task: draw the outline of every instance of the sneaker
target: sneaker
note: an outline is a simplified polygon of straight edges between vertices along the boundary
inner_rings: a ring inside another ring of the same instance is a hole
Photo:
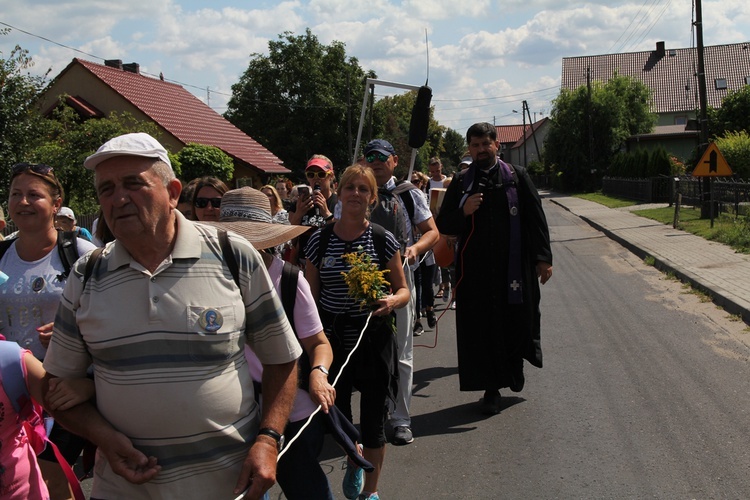
[[[393,434],[392,444],[397,445],[404,445],[412,443],[414,440],[412,432],[409,426],[404,425],[402,426],[396,426],[394,430],[394,436]]]
[[[444,302],[446,302],[450,300],[451,294],[451,289],[449,285],[448,287],[446,287],[442,296],[443,303]]]
[[[450,309],[453,310],[457,309],[456,308],[456,302],[454,301],[452,301],[450,305]]]
[[[436,319],[435,314],[433,310],[427,310],[426,313],[427,323],[429,328],[434,328],[436,325]]]
[[[414,326],[413,331],[413,335],[416,336],[420,336],[424,332],[424,328],[421,324],[421,322],[417,321]]]
[[[342,483],[342,489],[346,498],[352,500],[357,499],[362,491],[364,483],[364,470],[347,459],[346,464],[346,471]],[[360,450],[359,449],[361,455],[361,446],[359,446]]]
[[[377,492],[373,493],[367,494],[360,494],[357,500],[380,500]]]

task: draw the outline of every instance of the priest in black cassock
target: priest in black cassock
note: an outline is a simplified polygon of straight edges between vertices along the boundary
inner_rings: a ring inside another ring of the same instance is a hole
[[[542,355],[540,339],[540,283],[545,284],[552,275],[552,257],[548,227],[539,196],[526,170],[504,162],[497,157],[499,143],[495,126],[488,123],[476,123],[468,129],[466,137],[473,163],[454,178],[448,187],[436,221],[440,233],[457,236],[455,301],[460,391],[484,391],[482,405],[484,413],[495,414],[500,412],[500,389],[507,387],[517,393],[524,387],[523,359],[537,367],[542,368]]]

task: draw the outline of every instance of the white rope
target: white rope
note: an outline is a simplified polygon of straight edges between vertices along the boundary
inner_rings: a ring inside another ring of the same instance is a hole
[[[348,355],[345,361],[335,379],[332,385],[334,388],[353,354],[360,344],[372,316],[372,311],[370,311],[368,315],[364,326],[355,345]],[[279,453],[277,457],[277,463],[289,448],[299,437],[303,431],[307,428],[314,417],[321,409],[323,405],[318,405],[316,409],[311,414],[307,419],[305,423],[299,430],[295,436],[291,439]],[[232,500],[242,500],[248,492],[250,488],[250,486],[239,495]]]

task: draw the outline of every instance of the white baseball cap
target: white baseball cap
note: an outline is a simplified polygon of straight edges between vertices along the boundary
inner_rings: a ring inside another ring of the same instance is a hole
[[[84,162],[84,167],[90,170],[94,170],[96,166],[103,161],[116,156],[134,156],[156,158],[161,160],[171,167],[171,163],[166,150],[158,141],[148,134],[144,133],[130,133],[113,138],[102,145],[94,154],[87,157]]]
[[[76,219],[74,213],[71,208],[67,207],[61,207],[58,211],[56,215],[58,217],[65,217],[73,221],[74,222],[76,222]]]

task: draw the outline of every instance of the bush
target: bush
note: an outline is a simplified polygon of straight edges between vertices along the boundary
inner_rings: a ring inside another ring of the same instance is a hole
[[[728,132],[723,136],[717,138],[715,142],[724,157],[735,175],[740,178],[745,179],[750,178],[750,136],[745,130],[737,132]]]

